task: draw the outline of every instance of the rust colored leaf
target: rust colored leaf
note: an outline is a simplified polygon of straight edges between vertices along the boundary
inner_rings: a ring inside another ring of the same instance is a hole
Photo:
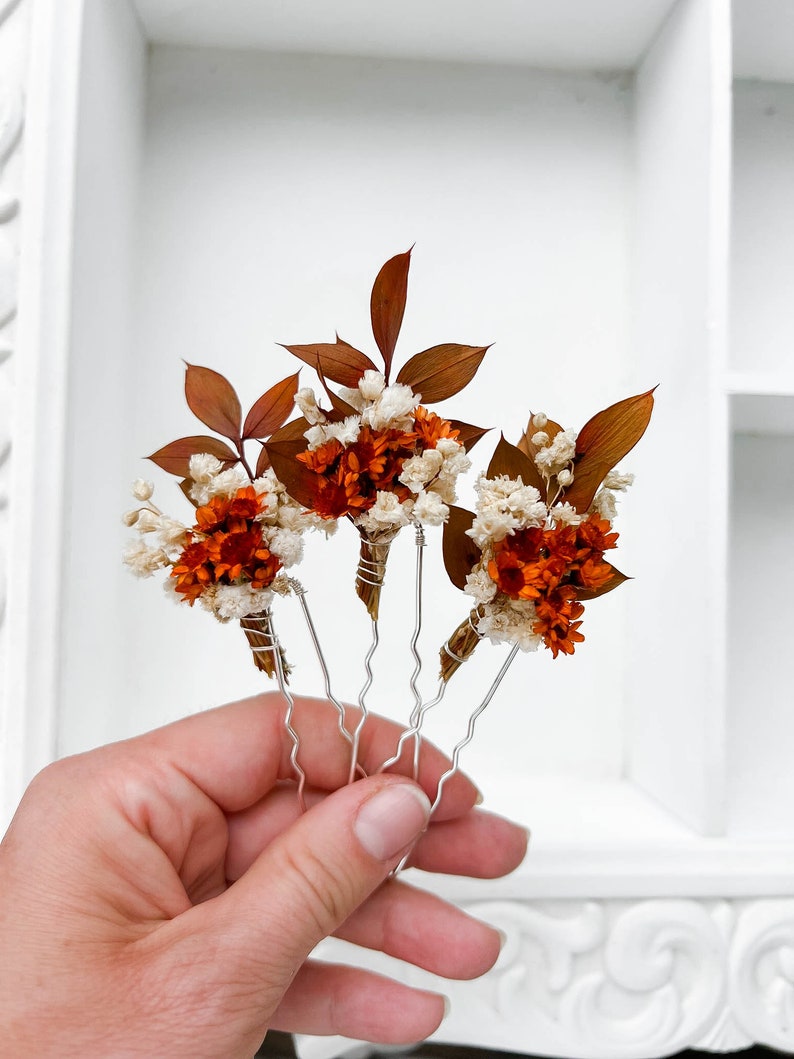
[[[255,471],[255,474],[257,478],[264,474],[264,473],[271,465],[267,450],[264,444],[263,444],[257,460]]]
[[[370,358],[337,336],[336,343],[319,343],[304,345],[284,345],[282,346],[299,359],[312,367],[316,367],[319,361],[325,377],[341,385],[354,388],[366,370],[376,370],[376,365]]]
[[[573,484],[565,492],[565,499],[581,512],[587,511],[604,478],[641,438],[649,423],[653,408],[653,389],[645,393],[623,400],[598,413],[590,419],[577,437]]]
[[[595,589],[580,587],[576,588],[576,598],[580,601],[585,601],[596,598],[609,592],[618,587],[626,581],[631,579],[612,566],[612,575],[608,581],[600,587]]]
[[[292,411],[298,386],[299,373],[295,373],[272,387],[257,400],[247,415],[243,429],[243,438],[267,438],[283,425]]]
[[[423,404],[436,403],[457,393],[465,387],[475,375],[489,346],[480,347],[449,343],[437,345],[415,355],[401,368],[396,381],[410,386],[413,392],[421,394]]]
[[[302,439],[303,444],[303,448],[296,451],[302,451],[309,445],[304,436],[305,431],[309,429],[310,424],[304,416],[289,422],[272,434],[269,443],[277,443]]]
[[[331,404],[334,413],[328,417],[333,421],[338,421],[344,419],[349,416],[357,414],[355,408],[345,401],[329,388],[320,363],[319,359],[315,366],[318,376]]]
[[[451,426],[458,431],[457,441],[463,445],[467,452],[471,450],[474,446],[491,428],[483,428],[457,420],[449,420]]]
[[[411,250],[392,258],[384,264],[375,280],[371,294],[370,307],[373,335],[384,360],[386,378],[388,383],[393,355],[403,318],[407,293],[407,283]]]
[[[539,490],[541,496],[545,496],[545,485],[533,461],[517,447],[508,442],[502,435],[487,469],[487,477],[492,479],[503,474],[512,479],[521,478],[525,486],[533,486]]]
[[[268,442],[265,447],[272,467],[277,477],[285,487],[288,493],[293,499],[306,508],[312,508],[317,490],[319,476],[296,459],[297,453],[306,449],[305,439],[297,439],[292,441]]]
[[[191,456],[202,453],[209,453],[223,462],[226,466],[230,466],[238,461],[238,455],[219,439],[209,436],[192,436],[179,439],[163,447],[147,458],[166,471],[184,478],[189,476],[189,464]]]
[[[233,387],[224,376],[208,368],[187,364],[185,383],[185,394],[188,405],[193,412],[203,423],[223,436],[237,442],[240,438],[240,427],[242,416],[242,411],[239,399]]]
[[[194,483],[192,479],[188,478],[184,478],[179,483],[179,488],[194,508],[198,506],[190,491],[193,487]]]
[[[480,559],[481,551],[466,531],[471,528],[475,515],[468,510],[452,505],[449,509],[449,517],[443,528],[442,550],[445,567],[452,583],[461,590],[465,588],[467,576]]]

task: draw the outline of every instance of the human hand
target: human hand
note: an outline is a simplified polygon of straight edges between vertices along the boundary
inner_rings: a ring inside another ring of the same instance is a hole
[[[392,955],[449,978],[474,978],[492,966],[500,947],[499,933],[431,895],[387,877],[417,839],[410,862],[429,871],[495,877],[516,868],[527,848],[524,829],[473,808],[477,789],[461,774],[452,779],[426,833],[429,800],[448,761],[425,743],[418,786],[398,775],[376,775],[346,786],[349,748],[336,729],[336,716],[326,703],[298,698],[294,717],[302,735],[300,761],[307,774],[308,813],[298,813],[280,695],[271,694],[199,714],[145,735],[57,762],[38,775],[29,788],[0,847],[0,1035],[6,1056],[23,1057],[182,1057],[216,1059],[252,1056],[269,1027],[293,1032],[332,1033],[384,1043],[408,1043],[433,1033],[444,1015],[444,998],[359,970],[307,960],[316,943],[331,934]],[[364,726],[360,760],[373,770],[393,752],[400,729],[374,716]]]

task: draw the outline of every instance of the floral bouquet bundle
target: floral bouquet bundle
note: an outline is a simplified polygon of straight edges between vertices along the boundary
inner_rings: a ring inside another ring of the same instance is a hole
[[[486,471],[477,479],[475,512],[455,506],[457,480],[471,468],[470,451],[486,430],[434,413],[428,406],[454,396],[473,379],[489,347],[445,342],[415,354],[392,376],[394,353],[405,310],[410,251],[386,262],[371,289],[370,316],[380,364],[337,336],[334,342],[283,347],[316,372],[320,389],[299,388],[298,372],[268,388],[243,419],[239,398],[227,378],[205,367],[187,366],[184,395],[191,410],[213,433],[181,438],[152,453],[151,461],[180,478],[180,489],[194,509],[190,520],[178,522],[154,505],[152,485],[139,479],[132,490],[140,505],[124,517],[139,533],[124,557],[134,573],[145,577],[164,570],[167,590],[177,601],[206,608],[221,622],[239,621],[258,669],[275,678],[287,704],[285,723],[293,741],[292,762],[303,801],[300,737],[292,723],[291,670],[273,624],[275,597],[297,597],[324,675],[326,695],[339,714],[339,734],[350,743],[350,780],[363,772],[358,760],[359,739],[367,718],[366,695],[372,683],[371,660],[379,644],[379,610],[390,548],[400,529],[413,526],[417,548],[411,718],[394,755],[380,766],[387,769],[399,760],[406,739],[414,740],[414,769],[418,768],[423,717],[443,696],[448,682],[484,639],[511,645],[511,651],[483,701],[472,711],[466,736],[454,749],[451,768],[439,785],[436,801],[474,731],[474,725],[519,650],[550,649],[554,657],[572,654],[585,637],[580,633],[584,604],[627,580],[606,557],[617,545],[615,492],[625,490],[632,479],[614,468],[643,435],[653,408],[652,391],[620,402],[595,415],[578,434],[535,412],[516,446],[501,438]],[[351,730],[346,707],[333,695],[329,670],[307,602],[307,590],[291,571],[302,559],[305,533],[318,530],[330,538],[342,519],[353,524],[361,542],[354,586],[371,619],[372,635],[365,653],[366,680],[358,699],[359,719]],[[417,686],[423,663],[417,649],[422,617],[423,553],[426,527],[442,527],[443,560],[451,581],[470,597],[469,612],[440,649],[441,666],[437,695],[424,702]]]

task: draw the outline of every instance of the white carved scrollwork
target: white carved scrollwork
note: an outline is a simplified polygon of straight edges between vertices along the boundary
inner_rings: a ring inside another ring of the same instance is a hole
[[[794,899],[754,901],[740,910],[730,958],[730,978],[731,1004],[735,1017],[754,1040],[782,1051],[794,1052]]]
[[[670,1054],[696,1042],[718,1021],[726,1002],[727,949],[720,909],[726,902],[701,902],[693,900],[649,900],[634,902],[483,903],[469,909],[506,930],[509,940],[489,983],[491,1014],[512,1025],[513,1047],[520,1038],[532,1042],[532,1049],[559,1055],[626,1057],[632,1059]]]

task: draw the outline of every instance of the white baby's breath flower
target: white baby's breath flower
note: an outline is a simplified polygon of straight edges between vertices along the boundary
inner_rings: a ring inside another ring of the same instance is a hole
[[[135,525],[136,529],[141,533],[149,533],[159,531],[161,524],[161,516],[147,508],[140,509]]]
[[[201,453],[190,456],[189,467],[189,476],[196,485],[207,485],[222,469],[223,465],[219,459],[213,455],[206,453]]]
[[[609,489],[602,487],[596,494],[591,508],[596,511],[600,517],[610,522],[614,521],[617,515],[617,505],[614,493]]]
[[[266,608],[272,598],[269,590],[253,589],[248,583],[238,585],[217,585],[214,597],[209,600],[212,612],[222,621],[238,620]],[[202,604],[204,599],[202,594]]]
[[[577,433],[573,430],[561,430],[554,437],[548,445],[540,450],[535,456],[535,463],[541,473],[546,475],[554,474],[571,462],[575,454]]]
[[[548,420],[547,415],[541,411],[532,415],[532,425],[536,427],[538,430],[542,430],[547,426]]]
[[[151,547],[141,540],[137,539],[130,542],[126,547],[123,554],[123,561],[131,570],[134,575],[141,578],[146,578],[151,576],[157,571],[168,565],[168,557],[162,549]]]
[[[497,600],[496,602],[484,604],[483,613],[477,624],[477,630],[481,635],[490,639],[493,644],[504,643],[517,644],[525,652],[537,650],[541,642],[541,637],[533,632],[532,628],[535,618],[535,609],[530,601],[521,601],[520,607]]]
[[[144,502],[150,499],[153,494],[154,486],[152,482],[139,478],[133,482],[132,490],[132,494],[135,499]]]
[[[329,439],[334,438],[346,447],[353,444],[357,440],[361,427],[361,420],[359,416],[350,416],[339,422],[331,424],[327,427],[327,435]]]
[[[267,493],[275,496],[286,495],[284,486],[277,477],[272,467],[268,467],[261,476],[256,479],[253,484],[257,494]]]
[[[539,447],[543,447],[549,444],[550,439],[548,434],[544,431],[538,431],[532,436],[531,440],[532,444]]]
[[[295,400],[296,405],[301,413],[311,425],[326,423],[326,417],[318,405],[316,396],[313,390],[307,386],[298,390]]]
[[[309,449],[314,450],[321,447],[328,439],[328,427],[325,425],[316,425],[311,427],[304,432],[304,436],[307,440]]]
[[[386,491],[379,491],[376,495],[376,502],[368,511],[355,520],[355,524],[369,534],[376,535],[388,530],[396,530],[408,524],[409,519],[404,507],[393,493]]]
[[[187,527],[178,521],[166,516],[160,516],[159,535],[164,548],[169,549],[177,548],[182,549],[187,542]]]
[[[624,491],[633,484],[635,476],[631,473],[622,473],[616,470],[612,470],[606,476],[603,483],[605,487],[613,490]]]
[[[375,402],[383,392],[385,387],[385,378],[384,374],[376,370],[368,369],[364,373],[358,384],[358,389],[361,396],[366,402]]]
[[[277,529],[268,535],[268,546],[271,552],[279,558],[285,567],[293,566],[299,563],[303,556],[303,539],[301,535],[286,529]]]
[[[491,601],[497,592],[497,586],[489,574],[485,564],[479,563],[467,576],[464,591],[478,603],[483,604]]]
[[[573,506],[569,502],[557,503],[550,511],[549,514],[554,524],[572,525],[575,526],[580,524],[583,520],[583,516],[579,514]]]
[[[240,489],[250,485],[250,480],[243,469],[238,466],[234,466],[216,475],[208,485],[208,491],[210,498],[214,496],[232,496]]]
[[[395,383],[385,388],[375,402],[362,413],[362,419],[375,429],[380,430],[389,428],[402,429],[409,426],[413,418],[413,413],[419,402],[419,396],[414,394],[410,387],[399,383]]]
[[[127,527],[131,527],[135,525],[138,519],[140,513],[140,509],[135,509],[127,512],[122,516],[122,522]]]
[[[427,449],[422,453],[405,460],[399,478],[412,492],[418,493],[440,472],[444,462],[444,456],[436,449]]]
[[[467,533],[480,548],[484,547],[487,543],[500,541],[520,527],[520,523],[511,513],[502,511],[495,508],[491,508],[477,514],[470,528]]]
[[[413,519],[424,525],[433,526],[442,525],[447,519],[449,515],[449,508],[436,493],[423,491],[418,494],[413,504],[412,515]]]
[[[559,486],[566,488],[574,481],[574,474],[567,468],[562,468],[557,475],[557,481]]]
[[[279,573],[274,579],[269,587],[272,592],[282,596],[288,596],[292,591],[288,575],[284,573]]]

